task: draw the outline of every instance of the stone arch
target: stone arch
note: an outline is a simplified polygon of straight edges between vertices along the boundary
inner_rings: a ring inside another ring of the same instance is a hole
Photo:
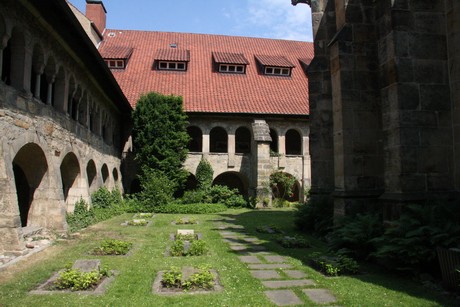
[[[211,129],[210,134],[210,152],[217,153],[227,153],[228,151],[228,137],[227,133],[225,129],[221,127],[215,127]]]
[[[112,176],[115,184],[118,183],[119,179],[119,173],[116,167],[114,167],[112,171]]]
[[[62,66],[58,68],[54,85],[54,92],[52,105],[53,105],[55,109],[59,111],[64,113],[65,111],[65,105],[66,99],[65,95],[66,85],[66,74],[64,69]]]
[[[97,169],[94,160],[93,161],[92,159],[88,161],[86,168],[87,179],[90,192],[96,190],[97,186]]]
[[[29,220],[34,218],[29,216],[35,204],[35,191],[39,188],[44,188],[48,183],[45,177],[47,176],[48,170],[48,164],[44,153],[41,147],[34,143],[27,143],[17,152],[12,162],[13,171],[16,188],[21,225],[24,227],[28,225]]]
[[[271,141],[270,146],[270,151],[274,153],[279,153],[278,138],[278,134],[276,131],[276,130],[270,128],[269,132],[270,132]]]
[[[195,126],[190,126],[186,128],[189,136],[190,136],[190,140],[188,144],[188,148],[190,152],[202,152],[202,135],[203,135],[202,131],[199,127]]]
[[[31,77],[30,82],[30,87],[32,95],[37,99],[41,99],[42,95],[43,95],[42,90],[43,88],[42,83],[47,83],[42,79],[44,79],[43,72],[44,72],[45,62],[44,52],[42,46],[38,43],[36,43],[33,49],[32,57],[32,61],[30,77]],[[45,95],[45,100],[41,100],[44,102],[47,100]],[[46,87],[45,90],[46,92]]]
[[[109,182],[107,182],[109,178],[109,172],[107,164],[104,163],[101,168],[101,172],[103,184],[105,185]]]
[[[276,198],[281,198],[292,202],[297,201],[299,201],[301,196],[300,193],[300,185],[299,181],[291,174],[284,172],[278,172],[284,174],[292,178],[295,178],[295,180],[294,184],[292,188],[292,195],[287,195],[285,191],[284,187],[277,185],[272,185],[271,187],[273,196]]]
[[[25,78],[25,57],[26,53],[25,48],[25,37],[23,31],[16,26],[12,31],[11,37],[4,51],[4,57],[6,55],[7,59],[5,76],[4,80],[6,84],[14,87],[19,90],[25,89],[24,76]]]
[[[79,196],[78,189],[78,180],[80,176],[80,165],[77,156],[72,152],[70,152],[65,155],[60,165],[60,169],[63,193],[65,202],[68,204],[73,204],[79,200]]]
[[[242,126],[237,129],[235,133],[235,152],[238,153],[243,153],[243,154],[247,153],[251,153],[251,134],[250,130],[246,127]]]
[[[285,141],[286,155],[301,155],[302,153],[302,139],[301,135],[297,130],[293,129],[289,129],[286,133],[285,137]]]
[[[220,185],[227,186],[232,189],[236,188],[244,197],[248,197],[248,190],[249,182],[245,175],[241,173],[237,172],[225,172],[220,174],[219,174],[213,181],[212,185]]]

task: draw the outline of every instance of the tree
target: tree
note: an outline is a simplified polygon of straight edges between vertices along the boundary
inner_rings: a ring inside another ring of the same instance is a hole
[[[187,117],[183,109],[183,102],[181,97],[171,95],[167,96],[152,92],[142,96],[139,100],[133,113],[133,143],[136,154],[135,158],[141,168],[142,173],[140,177],[142,186],[149,186],[142,182],[152,176],[143,176],[154,170],[163,172],[176,187],[180,187],[185,181],[188,174],[182,167],[188,152],[187,145],[189,141],[189,137],[186,128],[188,124]]]
[[[204,190],[209,190],[211,187],[213,178],[213,174],[214,172],[211,165],[206,159],[202,158],[199,163],[197,167],[196,173],[196,177],[198,182],[198,188]]]
[[[293,191],[296,180],[294,176],[281,172],[276,172],[271,174],[270,179],[270,185],[275,198],[286,199],[286,197],[290,197],[293,195]]]

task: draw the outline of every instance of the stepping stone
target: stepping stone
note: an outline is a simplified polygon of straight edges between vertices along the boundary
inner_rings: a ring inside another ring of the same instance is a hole
[[[241,239],[249,243],[258,242],[259,240],[259,239],[252,237],[245,237],[247,238],[243,238]]]
[[[265,294],[270,300],[273,303],[277,306],[299,305],[303,303],[297,295],[291,290],[269,290],[271,291],[266,291],[264,292]]]
[[[274,255],[266,255],[268,256],[264,256],[264,257],[267,262],[274,263],[281,263],[286,261],[286,258],[282,256]]]
[[[288,264],[249,264],[248,266],[249,268],[254,270],[259,269],[276,269],[280,268],[281,269],[288,268],[292,268],[292,265]],[[249,257],[247,256],[241,256],[244,257]]]
[[[273,270],[253,270],[249,272],[253,275],[252,276],[258,279],[274,279],[281,278],[280,274],[277,271]]]
[[[240,261],[244,263],[250,263],[254,264],[254,263],[258,264],[256,263],[261,263],[261,261],[255,256],[239,256]]]
[[[283,272],[291,278],[305,278],[307,276],[305,272],[297,270],[284,270]]]
[[[243,245],[237,245],[233,244],[229,246],[231,250],[236,251],[240,251],[247,250],[248,248],[247,246]]]
[[[325,289],[303,289],[302,291],[308,296],[310,300],[316,303],[320,304],[333,303],[337,301],[336,299],[329,290]]]
[[[311,286],[316,284],[311,280],[307,279],[306,279],[300,279],[296,280],[284,280],[268,281],[264,281],[262,282],[265,287],[270,288],[281,288],[290,287]]]

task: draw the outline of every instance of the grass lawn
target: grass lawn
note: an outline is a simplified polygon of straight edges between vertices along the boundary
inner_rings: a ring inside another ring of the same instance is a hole
[[[304,263],[308,254],[321,249],[322,243],[312,240],[314,248],[304,249],[285,249],[275,242],[276,235],[257,233],[255,227],[265,225],[275,225],[288,234],[293,234],[293,211],[280,209],[267,211],[256,211],[241,209],[213,215],[185,215],[197,219],[200,224],[190,225],[172,225],[171,222],[184,215],[174,215],[158,214],[153,218],[153,224],[146,227],[134,226],[119,226],[122,222],[132,218],[133,214],[125,214],[90,227],[81,232],[81,236],[76,239],[58,242],[51,247],[22,261],[0,272],[0,306],[250,306],[272,306],[262,291],[266,290],[260,281],[252,277],[245,264],[239,261],[238,254],[230,250],[216,229],[213,219],[228,217],[236,218],[232,223],[244,226],[248,234],[262,240],[268,251],[288,257],[290,262],[296,269],[306,272],[309,278],[316,282],[318,288],[327,288],[339,299],[335,305],[346,306],[454,306],[455,302],[408,279],[397,278],[374,270],[369,270],[361,275],[341,277],[324,277]],[[65,267],[67,263],[80,259],[94,259],[101,259],[103,265],[119,272],[115,280],[104,295],[97,296],[72,293],[60,293],[44,295],[33,295],[28,293],[46,280],[56,271]],[[218,271],[220,282],[224,288],[222,292],[207,294],[184,294],[177,296],[161,296],[152,293],[152,284],[158,271],[167,269],[171,266],[196,266],[206,264]],[[178,229],[194,229],[202,234],[210,250],[206,256],[174,257],[165,257],[165,251],[172,242],[168,237]],[[106,238],[114,238],[132,242],[134,246],[129,256],[93,256],[88,253]],[[299,288],[294,291],[300,296],[303,295]]]

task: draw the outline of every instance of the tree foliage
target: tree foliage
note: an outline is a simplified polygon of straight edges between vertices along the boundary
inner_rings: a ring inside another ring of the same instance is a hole
[[[287,197],[291,197],[293,195],[294,187],[296,181],[295,177],[292,176],[286,173],[280,172],[276,172],[270,175],[270,185],[274,194],[275,198],[286,199]]]
[[[198,182],[198,188],[202,190],[209,190],[212,184],[213,176],[214,171],[213,170],[211,164],[205,159],[203,157],[197,167],[196,173],[196,177]]]
[[[188,124],[187,117],[183,109],[183,102],[181,97],[171,95],[167,96],[152,92],[142,96],[139,100],[133,113],[133,141],[136,154],[136,159],[140,166],[143,174],[151,170],[158,170],[162,172],[174,183],[179,186],[183,184],[187,177],[187,173],[182,167],[188,152],[187,145],[189,141],[189,137],[186,128]],[[144,176],[141,176],[141,181]]]

